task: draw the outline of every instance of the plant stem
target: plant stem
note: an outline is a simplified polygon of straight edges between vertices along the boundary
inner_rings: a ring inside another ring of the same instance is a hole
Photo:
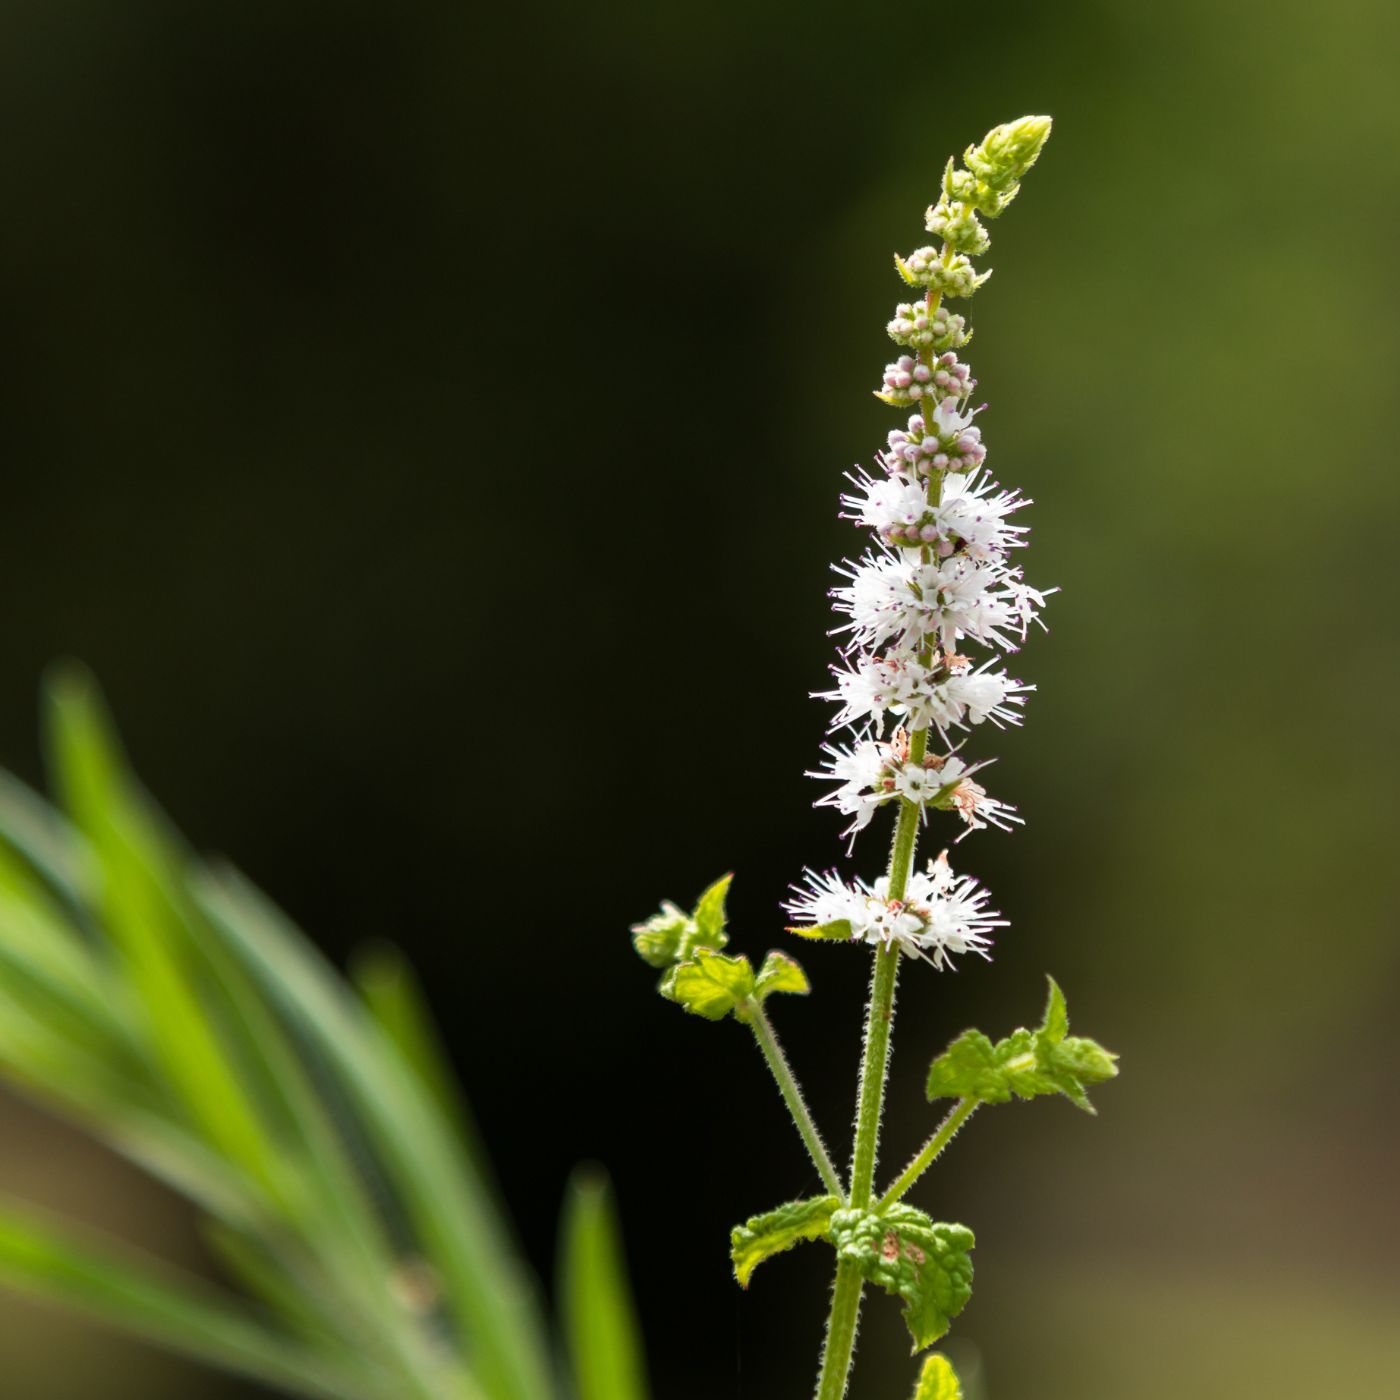
[[[876,1205],[877,1211],[883,1211],[903,1197],[939,1155],[982,1101],[971,1097],[963,1097],[955,1106],[929,1140]]]
[[[865,1033],[851,1179],[850,1208],[864,1211],[870,1207],[888,1065],[900,951],[894,944],[876,953]],[[848,1384],[864,1280],[855,1261],[838,1261],[816,1400],[842,1400]],[[901,801],[889,867],[889,900],[903,899],[911,872],[920,819],[920,806],[907,800]],[[910,738],[910,763],[921,763],[926,748],[927,730],[918,730]]]
[[[844,1189],[769,1019],[757,997],[746,1001],[743,1013],[767,1062],[798,1131],[829,1194],[845,1199]]]

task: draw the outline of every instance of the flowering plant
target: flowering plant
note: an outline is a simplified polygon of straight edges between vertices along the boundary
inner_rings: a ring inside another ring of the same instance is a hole
[[[1004,213],[1050,135],[1050,118],[1028,117],[996,128],[945,168],[939,200],[926,211],[926,229],[942,242],[894,259],[898,273],[919,299],[898,305],[887,333],[906,352],[886,367],[876,396],[887,405],[914,410],[904,427],[891,431],[874,471],[858,470],[842,500],[843,515],[872,532],[875,543],[858,561],[836,565],[842,583],[832,592],[842,646],[833,688],[818,696],[838,706],[832,726],[852,731],[848,745],[827,744],[817,777],[837,785],[818,801],[848,815],[851,842],[883,805],[895,809],[888,870],[873,882],[808,871],[786,906],[799,937],[870,946],[873,963],[849,1174],[838,1173],[777,1040],[766,1006],[770,995],[810,991],[807,975],[787,953],[771,951],[756,973],[748,957],[726,954],[725,877],[708,888],[690,914],[671,904],[632,931],[641,958],[664,973],[658,990],[688,1011],[714,1021],[732,1016],[752,1029],[826,1191],[758,1215],[732,1231],[730,1255],[741,1287],[760,1262],[805,1240],[826,1240],[836,1251],[836,1269],[816,1400],[839,1400],[847,1391],[863,1289],[868,1282],[899,1298],[917,1352],[943,1337],[971,1295],[973,1234],[964,1225],[936,1222],[904,1198],[979,1106],[1056,1093],[1092,1113],[1086,1090],[1116,1074],[1115,1057],[1091,1040],[1069,1036],[1065,997],[1052,979],[1042,1023],[995,1042],[975,1029],[961,1034],[930,1067],[926,1096],[955,1102],[940,1126],[884,1193],[876,1195],[875,1174],[901,957],[914,957],[942,972],[967,953],[989,958],[994,931],[1007,926],[973,876],[955,873],[945,850],[917,869],[915,847],[931,810],[952,813],[962,833],[1020,823],[1013,807],[990,796],[977,778],[991,759],[967,760],[961,750],[975,728],[1019,724],[1029,686],[1009,675],[1002,662],[1039,622],[1048,592],[1027,585],[1012,553],[1025,544],[1026,527],[1014,521],[1028,501],[988,476],[971,369],[957,357],[972,335],[965,318],[945,303],[971,296],[989,277],[971,262],[989,247],[984,220]],[[935,1353],[924,1361],[914,1400],[948,1400],[961,1392],[947,1359]]]

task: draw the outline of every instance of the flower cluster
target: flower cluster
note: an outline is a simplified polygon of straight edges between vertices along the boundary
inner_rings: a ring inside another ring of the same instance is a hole
[[[832,807],[853,818],[846,834],[853,835],[868,824],[876,808],[896,798],[918,805],[922,821],[930,808],[955,812],[967,826],[961,836],[990,824],[1007,831],[1009,823],[1020,823],[1014,808],[992,797],[972,776],[992,761],[969,764],[955,753],[940,755],[925,753],[919,760],[911,757],[908,730],[898,727],[889,741],[863,738],[850,747],[824,745],[824,768],[807,775],[839,784],[816,804]]]
[[[794,916],[811,927],[850,925],[849,939],[887,948],[897,945],[902,951],[930,962],[936,969],[951,967],[951,955],[975,952],[987,957],[991,931],[1007,922],[986,908],[988,895],[971,876],[953,874],[945,852],[929,862],[926,871],[911,873],[902,897],[890,898],[889,877],[880,877],[872,885],[859,880],[849,886],[833,873],[818,875],[808,873],[805,886],[798,890],[787,907]]]
[[[942,308],[930,314],[925,302],[898,304],[894,318],[887,324],[887,333],[896,343],[908,346],[916,350],[930,350],[940,353],[957,350],[967,343],[966,318]]]
[[[986,723],[1019,724],[1028,686],[1008,674],[998,657],[1015,651],[1039,619],[1048,592],[1029,587],[1010,552],[1025,543],[1026,528],[1010,520],[1028,501],[997,484],[986,472],[987,450],[969,398],[977,382],[956,353],[971,338],[964,316],[947,311],[945,299],[971,296],[986,279],[969,260],[987,249],[987,231],[978,216],[993,218],[1006,207],[1046,138],[1048,121],[1032,119],[998,129],[964,156],[966,169],[947,166],[941,199],[927,211],[926,227],[943,241],[894,260],[904,281],[925,291],[921,301],[899,304],[887,334],[910,351],[886,367],[876,396],[888,405],[916,407],[904,428],[891,431],[874,470],[856,469],[841,514],[874,533],[874,545],[864,556],[835,566],[842,582],[831,591],[843,650],[833,689],[820,694],[838,705],[833,727],[853,730],[853,744],[826,746],[824,766],[811,775],[837,785],[818,801],[851,817],[849,836],[866,826],[878,806],[894,803],[922,824],[930,808],[957,813],[968,831],[1020,822],[1012,808],[990,797],[973,777],[987,762],[967,763],[951,736]],[[987,950],[990,931],[1004,922],[986,910],[986,894],[939,857],[924,875],[911,871],[912,835],[902,867],[874,885],[809,874],[787,907],[802,926],[849,925],[851,938],[924,956],[940,968],[956,953]],[[883,737],[889,715],[900,721],[890,740]],[[991,653],[978,660],[964,653],[969,646]]]

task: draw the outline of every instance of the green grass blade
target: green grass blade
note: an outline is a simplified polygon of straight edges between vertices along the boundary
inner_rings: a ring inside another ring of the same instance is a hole
[[[32,1210],[0,1198],[0,1284],[71,1307],[100,1320],[206,1364],[267,1383],[291,1394],[321,1400],[392,1400],[375,1378],[358,1375],[267,1329],[250,1314],[197,1279],[108,1244],[98,1245],[59,1229]]]
[[[200,883],[195,891],[208,917],[245,961],[263,989],[325,1057],[367,1129],[427,1257],[440,1276],[481,1390],[492,1400],[546,1400],[551,1393],[543,1330],[536,1312],[534,1290],[492,1208],[471,1161],[427,1089],[400,1052],[303,936],[251,885],[230,870]]]
[[[561,1226],[558,1301],[577,1400],[645,1400],[648,1394],[640,1330],[636,1318],[611,1191],[606,1177],[599,1168],[580,1168],[571,1179],[566,1195]]]
[[[144,807],[143,795],[128,778],[123,759],[94,686],[84,674],[69,671],[50,683],[50,741],[58,784],[72,818],[91,844],[98,865],[102,924],[111,934],[145,1015],[149,1046],[190,1120],[218,1150],[279,1193],[283,1186],[278,1144],[270,1138],[213,1027],[192,981],[191,957],[177,905],[178,886],[165,845]]]

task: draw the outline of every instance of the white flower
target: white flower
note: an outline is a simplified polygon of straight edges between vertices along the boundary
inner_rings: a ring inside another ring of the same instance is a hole
[[[1009,832],[1010,824],[1025,824],[1013,807],[990,796],[981,784],[973,780],[972,775],[988,764],[991,759],[970,765],[954,754],[949,754],[933,773],[937,786],[932,796],[938,806],[950,808],[966,823],[967,829],[957,838],[960,842],[970,831],[984,829],[990,825]]]
[[[806,775],[824,781],[838,781],[839,787],[821,797],[814,805],[831,806],[854,819],[843,834],[852,837],[868,825],[876,808],[899,797],[920,807],[921,820],[926,820],[929,807],[955,812],[967,826],[958,839],[991,825],[1005,831],[1023,822],[1013,807],[990,796],[972,776],[993,760],[969,764],[956,754],[928,755],[917,761],[910,757],[908,731],[899,728],[889,741],[863,739],[850,748],[824,745],[825,767]]]
[[[938,538],[934,511],[930,508],[924,484],[896,476],[873,478],[862,470],[858,476],[847,476],[852,483],[862,491],[862,495],[843,494],[841,499],[846,517],[874,530],[888,540],[896,530],[902,536],[911,529],[916,540],[920,539],[919,530],[926,525],[931,529],[926,543]]]
[[[820,693],[818,697],[840,702],[841,708],[832,722],[832,728],[847,726],[862,728],[873,725],[878,735],[886,713],[904,717],[911,731],[933,727],[945,734],[950,727],[968,727],[990,720],[997,725],[1021,723],[1019,709],[1031,687],[1009,677],[1004,671],[990,671],[991,660],[974,672],[955,668],[966,665],[966,658],[941,658],[945,667],[953,665],[953,672],[925,667],[913,653],[894,651],[881,654],[859,654],[850,670],[834,669],[838,689]]]
[[[971,876],[956,876],[949,867],[946,852],[930,862],[926,872],[912,872],[902,900],[889,899],[887,876],[868,884],[862,880],[848,885],[831,872],[822,875],[806,872],[806,887],[798,886],[785,908],[798,922],[797,931],[843,921],[850,924],[852,940],[888,948],[896,945],[908,955],[922,957],[938,969],[952,967],[951,957],[973,951],[987,958],[991,931],[1008,923],[986,907],[988,896]]]
[[[819,799],[815,805],[834,807],[854,819],[844,834],[853,835],[868,824],[876,807],[889,799],[893,789],[893,776],[887,777],[892,761],[891,745],[867,738],[847,749],[824,744],[825,766],[821,771],[808,772],[807,776],[841,783],[838,788]]]
[[[886,712],[898,714],[909,712],[911,706],[921,710],[932,687],[932,673],[913,655],[893,652],[883,656],[861,654],[852,669],[834,671],[837,681],[837,690],[817,693],[819,698],[839,701],[842,707],[833,721],[832,728],[874,721],[878,732]]]
[[[942,687],[949,708],[956,716],[951,723],[963,726],[980,724],[989,719],[996,724],[1020,724],[1023,719],[1016,708],[1024,704],[1024,695],[1035,688],[1013,679],[1004,671],[989,671],[990,661],[977,670],[951,675]]]
[[[917,649],[930,639],[951,650],[962,637],[1013,652],[1044,603],[1044,594],[1021,583],[1019,571],[994,562],[979,562],[960,554],[940,561],[924,562],[910,551],[899,555],[868,556],[859,563],[834,566],[852,582],[832,590],[834,609],[852,619],[837,631],[849,631],[856,646],[878,648],[893,642],[900,649]]]
[[[938,538],[959,544],[970,557],[979,560],[1001,558],[1012,547],[1023,545],[1027,527],[1007,524],[1007,516],[1030,503],[1015,492],[1004,491],[985,477],[951,472],[943,477],[940,499],[932,514]]]

